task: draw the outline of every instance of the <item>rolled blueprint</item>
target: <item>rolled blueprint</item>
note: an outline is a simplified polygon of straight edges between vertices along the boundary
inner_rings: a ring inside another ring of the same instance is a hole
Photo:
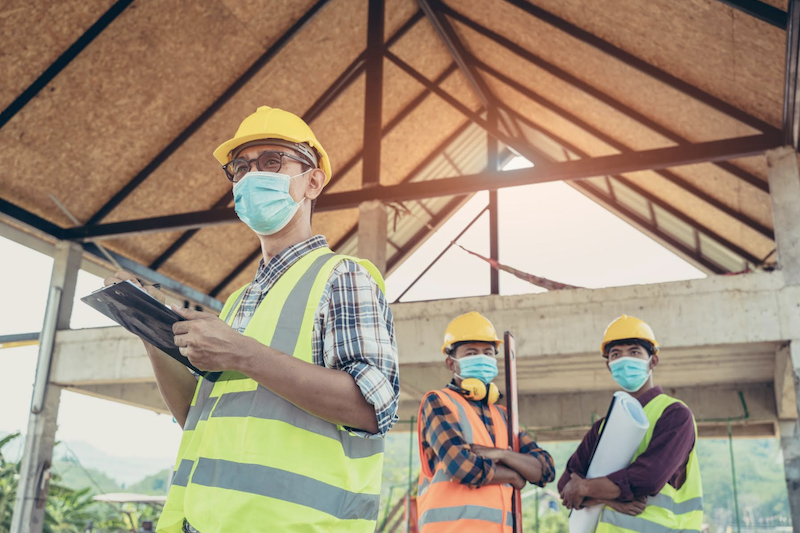
[[[596,446],[586,475],[587,479],[603,477],[625,468],[631,461],[650,425],[646,415],[640,403],[628,393],[620,391],[615,393],[598,442]],[[594,533],[603,505],[598,505],[571,512],[569,522],[569,533]]]

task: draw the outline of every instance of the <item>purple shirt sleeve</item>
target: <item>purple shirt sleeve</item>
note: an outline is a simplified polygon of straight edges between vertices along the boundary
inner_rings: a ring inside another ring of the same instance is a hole
[[[637,497],[657,494],[668,483],[679,489],[685,477],[685,470],[689,455],[695,444],[695,434],[693,418],[690,410],[684,404],[676,403],[666,409],[656,424],[651,441],[648,447],[631,465],[624,469],[609,475],[608,478],[620,488],[620,501],[631,501]]]
[[[599,436],[599,429],[603,419],[601,419],[594,423],[590,430],[584,437],[578,448],[568,461],[564,472],[558,482],[558,490],[561,492],[570,479],[571,473],[576,473],[582,477],[585,477],[587,472],[592,455]]]

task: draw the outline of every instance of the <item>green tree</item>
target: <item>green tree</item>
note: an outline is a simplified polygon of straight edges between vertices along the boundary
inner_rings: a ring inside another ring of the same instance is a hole
[[[17,477],[19,473],[19,463],[12,463],[7,460],[3,453],[3,448],[11,442],[19,437],[21,433],[17,432],[0,439],[0,527],[1,531],[10,531],[11,520],[16,497],[17,481]]]

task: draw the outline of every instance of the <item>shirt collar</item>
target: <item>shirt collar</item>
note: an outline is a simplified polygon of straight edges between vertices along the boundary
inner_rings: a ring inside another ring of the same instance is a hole
[[[261,286],[262,290],[266,290],[270,287],[293,265],[300,259],[307,254],[315,250],[328,246],[326,239],[321,235],[317,235],[288,247],[271,258],[266,265],[262,256],[254,281]]]
[[[655,386],[655,387],[642,395],[638,399],[642,406],[642,407],[646,406],[649,402],[659,395],[663,393],[663,389],[659,386]]]

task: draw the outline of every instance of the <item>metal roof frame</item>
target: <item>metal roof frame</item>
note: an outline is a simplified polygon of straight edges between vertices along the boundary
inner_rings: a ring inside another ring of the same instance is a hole
[[[410,174],[398,185],[382,187],[376,172],[368,173],[364,162],[364,177],[375,175],[364,190],[327,194],[319,199],[317,211],[351,208],[368,199],[409,199],[470,194],[478,190],[492,190],[517,184],[607,175],[635,190],[636,185],[618,174],[640,170],[653,170],[674,184],[767,238],[774,239],[774,232],[748,216],[728,206],[665,168],[697,162],[710,162],[764,192],[769,192],[768,183],[726,160],[758,154],[780,143],[775,127],[547,11],[524,0],[504,0],[536,18],[708,106],[763,133],[759,135],[693,144],[655,121],[457,11],[440,0],[418,0],[420,8],[390,40],[383,41],[383,0],[370,0],[370,27],[378,21],[371,8],[380,4],[380,44],[371,31],[368,46],[309,109],[304,117],[309,122],[323,111],[365,71],[376,81],[377,70],[367,68],[368,62],[389,59],[424,86],[425,90],[382,129],[378,120],[379,135],[365,136],[365,145],[333,179],[343,176],[368,154],[367,139],[377,143],[432,94],[439,96],[487,131],[489,135],[532,159],[543,154],[524,139],[518,120],[539,131],[545,131],[498,100],[481,75],[481,70],[562,116],[595,137],[623,153],[609,156],[556,163],[538,162],[538,169],[523,169],[509,173],[496,171],[419,183],[410,182],[414,173]],[[136,270],[150,279],[155,272],[202,227],[236,220],[233,210],[225,207],[231,202],[230,193],[219,199],[211,210],[109,224],[97,224],[121,202],[270,61],[330,0],[319,0],[244,73],[229,88],[80,228],[62,228],[0,198],[0,212],[55,238],[81,241],[148,231],[190,228],[147,268],[139,265]],[[475,58],[461,42],[449,19],[455,20],[655,132],[679,144],[675,147],[631,152],[627,146]],[[786,75],[782,137],[797,148],[798,102],[798,57],[800,53],[800,0],[790,0],[788,13],[756,0],[717,0],[772,25],[787,30]],[[431,82],[387,49],[425,15],[433,25],[456,62]],[[119,0],[10,105],[0,113],[0,128],[9,120],[134,1]],[[487,119],[467,108],[439,86],[458,66],[489,114]],[[756,263],[755,256],[715,234],[685,214],[673,209],[673,214],[749,262]],[[618,199],[586,182],[571,182],[601,203],[622,213]],[[258,250],[210,292],[214,296],[259,254]],[[434,217],[445,218],[464,201],[456,197]],[[365,105],[374,109],[381,96],[368,88]],[[416,243],[403,245],[389,263],[390,267],[404,256],[403,249],[414,249]],[[447,146],[443,142],[422,163],[429,162]],[[95,253],[97,247],[84,241],[86,252]],[[650,203],[668,211],[670,207],[662,202]],[[717,273],[719,265],[704,264],[706,268]],[[339,242],[355,234],[353,228]],[[506,134],[495,120],[502,119]],[[647,230],[658,234],[657,224]],[[639,187],[637,192],[646,197],[648,193]],[[568,150],[580,154],[575,146]]]

